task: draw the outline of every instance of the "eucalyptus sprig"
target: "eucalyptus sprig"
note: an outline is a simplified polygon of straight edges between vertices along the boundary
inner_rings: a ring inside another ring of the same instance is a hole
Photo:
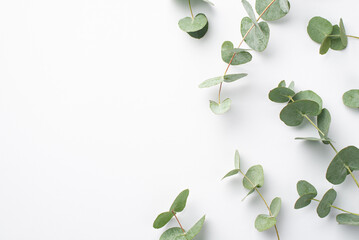
[[[248,49],[242,49],[241,46],[244,42],[252,49],[256,51],[261,52],[265,50],[269,41],[270,31],[268,23],[264,21],[275,21],[285,16],[289,12],[290,6],[288,0],[256,0],[255,9],[259,16],[256,18],[253,8],[247,0],[242,0],[242,3],[249,17],[244,17],[241,22],[241,30],[242,39],[236,49],[231,41],[226,41],[222,44],[221,51],[222,60],[228,64],[226,69],[223,75],[206,80],[199,85],[200,88],[206,88],[219,85],[218,102],[210,100],[210,108],[214,114],[223,114],[230,110],[231,104],[231,100],[228,98],[221,102],[221,93],[223,82],[230,83],[247,76],[247,73],[235,74],[227,74],[228,71],[231,65],[239,65],[251,62],[252,56],[248,51]],[[261,22],[260,19],[266,20]]]
[[[331,183],[337,185],[343,183],[347,175],[351,175],[351,176],[359,189],[359,184],[353,173],[355,171],[359,170],[359,149],[354,146],[349,146],[339,151],[334,147],[333,142],[328,136],[331,120],[331,116],[329,112],[326,108],[322,108],[322,99],[315,92],[308,90],[295,93],[294,89],[294,85],[293,81],[287,88],[285,81],[281,81],[277,87],[270,91],[269,95],[269,99],[274,102],[281,103],[287,103],[280,113],[280,118],[287,126],[299,126],[306,119],[318,132],[320,138],[312,137],[301,137],[296,139],[301,140],[316,141],[320,141],[330,146],[334,150],[336,154],[329,166],[326,173],[326,179]]]
[[[192,9],[191,0],[188,0],[189,8],[191,16],[192,17],[186,17],[182,19],[178,22],[180,29],[189,34],[191,37],[199,39],[201,38],[207,33],[208,29],[208,20],[205,14],[201,13],[200,13],[195,16]],[[201,0],[212,5],[213,5],[213,3],[207,0]]]
[[[261,232],[269,229],[274,227],[276,234],[278,239],[280,239],[278,230],[276,225],[277,221],[277,217],[280,211],[281,205],[281,198],[277,197],[273,199],[269,206],[267,202],[259,190],[264,184],[264,173],[262,165],[256,165],[249,168],[245,175],[240,166],[240,156],[238,150],[236,150],[234,160],[234,164],[235,168],[226,174],[222,179],[222,180],[228,177],[239,174],[243,175],[243,184],[244,188],[248,189],[249,191],[245,198],[243,200],[248,196],[254,192],[256,192],[260,197],[268,210],[269,214],[259,214],[255,220],[255,228]]]
[[[200,232],[203,226],[205,219],[205,215],[187,231],[183,228],[177,216],[177,213],[182,212],[186,205],[190,190],[186,189],[179,194],[174,201],[171,206],[169,210],[158,215],[153,224],[154,229],[159,229],[163,227],[174,217],[179,225],[180,226],[168,229],[161,235],[160,240],[190,240],[194,239],[196,235]]]
[[[346,32],[343,21],[344,20],[340,19],[339,25],[332,25],[327,19],[317,16],[312,18],[309,22],[307,27],[307,31],[311,39],[317,43],[321,44],[319,52],[322,55],[326,54],[330,48],[334,50],[342,50],[346,48],[348,44],[348,37],[359,39],[359,37],[351,35],[347,35]]]
[[[333,205],[335,201],[337,196],[337,192],[333,188],[328,190],[323,196],[321,200],[316,199],[317,191],[315,187],[311,184],[304,180],[302,180],[297,182],[297,191],[299,195],[299,199],[296,202],[294,208],[297,209],[303,208],[309,205],[313,200],[319,203],[317,207],[317,213],[320,218],[324,218],[324,217],[328,216],[332,208],[336,209],[344,213],[342,213],[336,216],[336,219],[339,224],[351,225],[355,225],[359,226],[359,214],[348,211]]]

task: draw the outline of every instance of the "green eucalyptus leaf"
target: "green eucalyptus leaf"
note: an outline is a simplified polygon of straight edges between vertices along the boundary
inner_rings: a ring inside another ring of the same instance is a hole
[[[266,21],[274,21],[279,19],[285,16],[289,11],[290,5],[288,1],[284,0],[276,0],[268,9],[262,16],[262,19]],[[267,8],[270,3],[271,5],[272,0],[256,0],[255,7],[256,11],[259,15],[263,13],[263,11]],[[285,4],[287,4],[287,9]]]
[[[199,86],[199,88],[206,88],[214,86],[219,84],[223,82],[224,80],[224,76],[218,76],[220,77],[216,77],[208,79],[202,82]]]
[[[311,184],[308,182],[304,180],[299,180],[297,184],[297,191],[300,197],[301,196],[308,194],[315,194],[315,196],[317,195],[317,191],[315,187]]]
[[[353,89],[344,93],[343,98],[343,102],[347,107],[354,108],[359,108],[359,89]]]
[[[260,165],[255,165],[248,169],[247,173],[245,175],[247,176],[243,178],[243,185],[246,189],[251,190],[255,187],[261,188],[264,184],[264,174],[263,167]]]
[[[339,224],[350,225],[359,226],[359,216],[351,214],[344,213],[336,216],[336,219]]]
[[[276,223],[276,218],[265,214],[262,214],[258,215],[255,221],[255,228],[260,232],[267,230],[273,227]]]
[[[224,82],[230,83],[247,76],[249,74],[245,73],[242,73],[238,74],[228,74],[224,76]]]
[[[331,23],[327,20],[321,17],[316,16],[318,17],[313,17],[309,22],[308,26],[307,27],[307,31],[311,39],[316,42],[321,44],[327,36],[331,34],[333,30],[333,27]]]
[[[231,63],[231,65],[238,65],[247,63],[251,61],[252,59],[252,55],[244,49],[242,49],[234,48],[234,47],[233,43],[229,41],[225,41],[222,45],[221,50],[221,55],[222,59],[225,63],[229,64],[229,63],[233,57],[233,59]],[[233,56],[235,54],[234,58]]]
[[[260,22],[259,24],[262,34],[257,30],[255,30],[259,28],[254,28],[253,32],[253,28],[248,34],[247,33],[249,30],[252,26],[253,24],[251,19],[247,17],[244,17],[241,22],[241,33],[243,38],[246,34],[248,35],[245,39],[245,41],[249,47],[251,47],[253,50],[261,52],[264,51],[267,46],[269,39],[270,32],[268,24],[265,22]]]
[[[340,29],[338,25],[334,25],[333,28],[333,30],[331,34],[331,44],[330,48],[334,50],[342,50],[346,48],[343,44],[340,37]]]
[[[187,189],[183,191],[177,196],[172,205],[170,208],[170,211],[178,212],[182,212],[184,209],[186,205],[187,199],[189,195],[189,190]]]
[[[243,201],[256,190],[257,186],[255,187],[253,187],[246,195],[242,200]]]
[[[218,115],[224,114],[225,113],[230,110],[231,104],[231,99],[227,98],[219,104],[219,103],[210,100],[210,108],[212,111],[214,113]]]
[[[202,38],[206,33],[208,29],[208,22],[207,17],[202,13],[198,13],[193,19],[190,17],[186,17],[180,20],[178,24],[181,30],[188,33],[191,36],[198,39]]]
[[[289,89],[294,90],[295,82],[293,81],[291,81],[290,85],[288,87]]]
[[[312,199],[318,194],[312,193],[308,193],[310,194],[306,194],[301,196],[300,197],[296,202],[294,207],[295,209],[299,209],[307,206],[311,203]]]
[[[171,220],[173,216],[174,216],[172,212],[164,212],[160,214],[159,214],[155,220],[153,224],[153,227],[156,229],[162,228],[164,226]]]
[[[248,1],[244,0],[242,0],[242,4],[247,13],[249,17],[252,21],[253,25],[254,23],[256,27],[260,29],[259,25],[256,19],[255,14],[251,5]]]
[[[316,141],[314,142],[319,141],[326,141],[330,140],[326,138],[322,138],[308,137],[296,137],[295,140],[299,140],[312,141]]]
[[[317,208],[317,213],[320,218],[323,218],[327,216],[330,212],[332,205],[334,202],[337,196],[337,192],[333,189],[331,189],[327,191],[320,202]]]
[[[274,102],[281,103],[287,102],[291,99],[288,97],[293,97],[295,94],[295,92],[291,89],[284,87],[277,87],[270,91],[269,95],[269,99]]]
[[[322,55],[326,54],[328,51],[331,45],[331,39],[330,37],[326,37],[322,43],[320,47],[319,53]]]
[[[321,97],[314,92],[310,90],[304,90],[306,91],[301,91],[294,95],[293,98],[294,101],[303,100],[310,100],[315,102],[318,103],[319,107],[319,110],[312,116],[316,116],[320,114],[322,110],[322,101]]]
[[[270,209],[273,217],[277,217],[280,211],[281,207],[281,198],[277,197],[273,199],[270,205]]]
[[[327,170],[326,177],[329,182],[336,185],[339,184],[343,183],[346,177],[349,173],[348,168],[352,171],[354,171],[359,170],[359,150],[357,147],[353,146],[348,146],[340,151],[334,158],[331,162]]]
[[[205,220],[205,216],[204,216],[189,230],[188,230],[186,234],[183,235],[186,237],[186,240],[192,240],[201,230],[203,226]]]
[[[240,156],[238,150],[236,150],[235,153],[234,160],[234,164],[236,169],[240,169]]]
[[[180,240],[183,233],[182,229],[178,227],[174,227],[167,230],[161,235],[160,240]],[[185,240],[184,238],[183,240]]]
[[[287,81],[283,80],[278,84],[278,87],[286,87],[286,82]]]
[[[340,37],[342,44],[346,47],[348,43],[348,37],[347,37],[344,25],[342,18],[341,17],[339,25],[340,27]]]
[[[228,177],[235,175],[239,173],[239,169],[234,169],[232,170],[225,175],[222,179],[222,180]]]
[[[287,106],[283,108],[280,114],[280,118],[286,125],[291,126],[296,126],[300,125],[303,121],[305,115],[313,116],[317,115],[319,109],[320,109],[319,105],[315,102],[310,100],[299,100],[288,104]]]
[[[323,141],[324,144],[328,144],[330,143],[330,139],[328,142],[328,134],[330,126],[331,120],[331,116],[329,111],[325,108],[323,108],[321,113],[318,115],[317,119],[317,123],[318,127],[324,135],[323,135],[319,132],[318,132],[320,137],[322,138],[326,138]]]

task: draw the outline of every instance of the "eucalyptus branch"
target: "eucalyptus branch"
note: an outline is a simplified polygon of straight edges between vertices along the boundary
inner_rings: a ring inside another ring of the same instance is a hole
[[[359,216],[359,214],[354,213],[343,209],[333,205],[329,204],[329,206],[340,211],[354,215],[355,215]],[[317,199],[312,199],[312,200],[320,203],[322,201]]]
[[[258,231],[264,231],[274,227],[278,240],[280,240],[279,233],[276,225],[277,221],[277,217],[279,213],[281,206],[281,199],[277,197],[273,199],[269,207],[267,202],[259,190],[264,184],[264,176],[263,169],[261,165],[256,165],[249,168],[246,174],[244,174],[240,167],[240,157],[238,151],[236,151],[234,161],[235,168],[226,174],[223,178],[224,179],[231,176],[235,175],[239,173],[243,176],[243,184],[244,188],[250,190],[244,199],[255,191],[256,191],[264,203],[267,209],[268,209],[269,215],[263,214],[258,215],[255,221],[255,226]]]

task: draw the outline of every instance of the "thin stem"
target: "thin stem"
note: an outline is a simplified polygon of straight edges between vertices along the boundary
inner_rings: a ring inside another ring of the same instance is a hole
[[[359,184],[357,180],[351,170],[346,164],[345,167],[348,171],[356,184],[359,189]]]
[[[253,22],[252,26],[251,26],[243,37],[238,46],[238,48],[240,48],[246,38],[252,29],[253,29],[255,25]],[[257,22],[258,22],[269,8],[276,0],[272,0],[269,4],[263,11],[259,16],[256,21]],[[237,53],[234,53],[228,64],[224,73],[224,77],[226,75]],[[221,91],[222,87],[222,84],[220,85],[219,94],[219,100],[220,98]]]
[[[359,37],[350,35],[346,35],[347,37],[356,38],[354,39],[359,39]]]
[[[222,81],[220,84],[218,96],[218,104],[220,104],[221,100],[220,102],[221,93],[222,85]]]
[[[243,176],[245,178],[248,180],[255,190],[259,195],[263,201],[267,208],[271,217],[273,217],[273,215],[268,204],[261,193],[260,192],[254,183],[239,169],[239,171]],[[274,226],[278,239],[279,240],[280,240],[279,234],[276,224]]]
[[[188,0],[190,12],[191,12],[192,19],[194,19],[194,16],[191,5],[191,0]]]
[[[177,221],[180,227],[183,232],[184,234],[185,232],[185,231],[182,226],[174,211],[172,209],[172,213]]]
[[[359,216],[359,214],[354,213],[343,209],[333,205],[330,205],[330,207],[334,208],[343,212],[348,213],[350,214]],[[311,199],[314,201],[320,202],[320,200],[316,199]]]

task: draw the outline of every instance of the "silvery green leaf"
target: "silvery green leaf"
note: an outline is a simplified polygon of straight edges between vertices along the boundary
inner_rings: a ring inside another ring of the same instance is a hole
[[[231,106],[231,99],[227,98],[219,104],[219,103],[210,100],[210,108],[212,111],[214,113],[218,115],[224,114],[225,113],[229,111]]]

